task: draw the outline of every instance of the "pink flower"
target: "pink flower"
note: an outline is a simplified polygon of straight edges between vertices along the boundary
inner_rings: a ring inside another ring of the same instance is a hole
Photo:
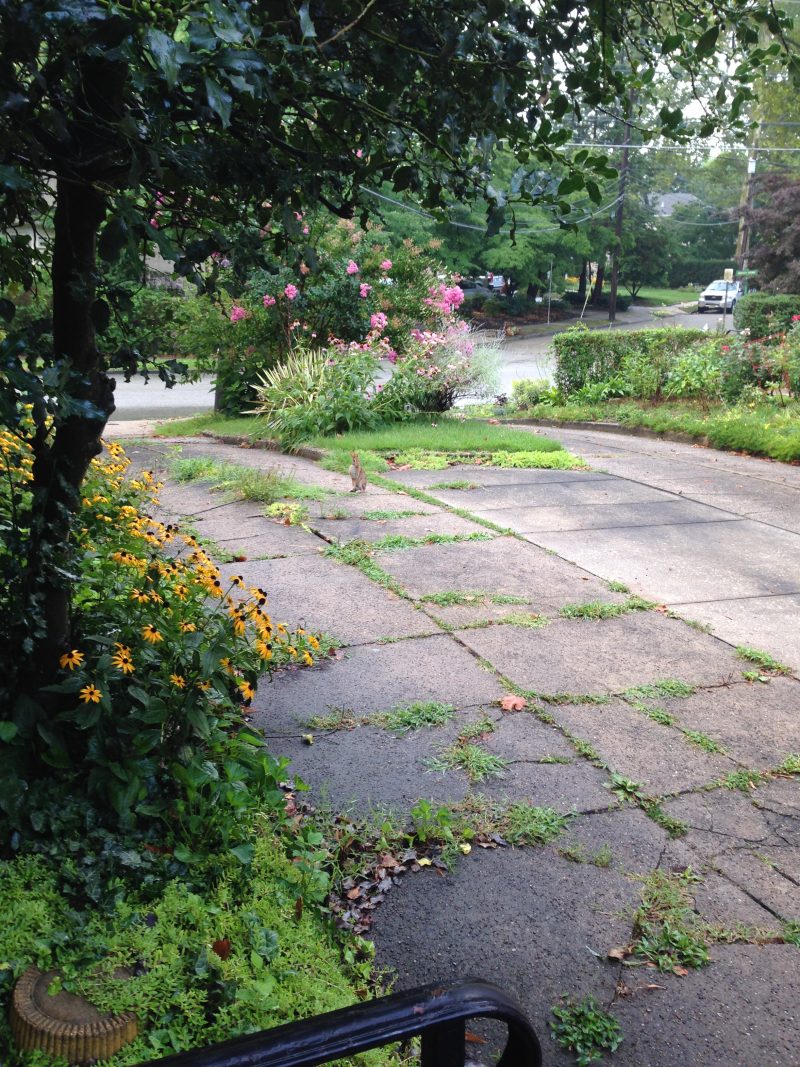
[[[266,293],[263,298],[263,304],[265,308],[271,307],[276,304],[276,298]]]
[[[302,213],[296,212],[294,213],[297,221],[301,221],[303,217]]]
[[[302,231],[304,235],[308,235],[310,231],[308,226],[304,225],[302,229]]]
[[[354,260],[350,260],[346,268],[346,273],[349,275],[353,275],[359,273],[359,268],[358,264]]]
[[[359,294],[362,299],[366,298],[372,290],[372,286],[366,283],[361,283],[359,290]]]
[[[237,322],[247,317],[247,311],[243,306],[234,305],[231,310],[230,315],[230,321],[233,323]]]
[[[286,297],[289,301],[294,300],[297,296],[299,292],[298,288],[290,283],[285,286],[284,293]]]
[[[370,318],[370,324],[371,328],[381,331],[386,327],[388,320],[386,315],[382,312],[375,312]]]
[[[794,322],[800,321],[800,314],[795,314],[794,316],[793,314],[791,321]]]
[[[153,228],[159,228],[157,217],[152,217],[149,221],[150,226]]]
[[[362,158],[364,154],[362,149],[359,149],[355,151],[356,158],[360,159]]]
[[[392,260],[386,259],[380,263],[380,270],[386,271],[391,270],[393,265]]]

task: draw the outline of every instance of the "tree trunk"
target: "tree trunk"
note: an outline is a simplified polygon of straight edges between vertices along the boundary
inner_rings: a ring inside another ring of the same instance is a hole
[[[581,301],[585,300],[587,284],[588,270],[588,262],[584,259],[582,262],[582,267],[579,279],[578,290],[578,294],[581,300]]]
[[[598,263],[597,273],[591,300],[594,305],[601,301],[602,297],[605,267],[605,253],[602,258]]]
[[[101,451],[100,438],[107,420],[114,409],[113,396],[114,383],[101,368],[91,311],[95,302],[96,237],[106,210],[105,198],[90,185],[62,177],[57,182],[52,271],[54,357],[64,369],[63,392],[59,394],[58,407],[67,416],[57,420],[55,434],[37,443],[33,471],[34,501],[25,603],[43,617],[43,630],[33,654],[33,673],[41,685],[56,668],[59,654],[71,647],[70,616],[70,537],[73,517],[79,505],[80,487],[91,459]]]

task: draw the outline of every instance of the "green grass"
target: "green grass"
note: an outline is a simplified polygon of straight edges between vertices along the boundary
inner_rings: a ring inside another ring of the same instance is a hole
[[[450,544],[474,541],[488,541],[493,539],[492,534],[477,532],[467,534],[447,534],[431,533],[418,537],[410,537],[402,535],[389,535],[374,542],[373,551],[396,551],[434,544]]]
[[[197,481],[211,483],[211,489],[225,493],[234,499],[240,499],[267,504],[282,500],[321,500],[330,494],[329,490],[300,482],[289,476],[281,475],[274,471],[256,470],[239,464],[221,463],[207,458],[174,458],[169,467],[171,476],[181,483]]]
[[[326,557],[331,558],[342,564],[358,568],[366,577],[399,596],[405,599],[410,599],[409,595],[399,583],[373,560],[373,546],[368,542],[358,539],[332,545],[324,553]]]
[[[748,662],[754,663],[760,668],[776,674],[782,674],[787,675],[792,673],[792,669],[776,660],[769,654],[760,650],[744,646],[737,646],[736,651],[738,656]]]
[[[712,404],[705,411],[701,405],[685,401],[673,401],[651,404],[624,399],[594,404],[566,403],[559,406],[538,405],[525,413],[542,420],[618,422],[623,426],[644,427],[658,432],[675,431],[687,434],[713,447],[766,456],[783,461],[800,461],[800,406],[794,402],[781,407],[768,401],[746,408],[731,408],[720,403]]]
[[[642,902],[634,918],[635,948],[637,954],[652,962],[663,972],[673,972],[681,968],[697,968],[705,966],[709,961],[707,943],[708,931],[693,908],[691,885],[699,879],[688,869],[681,874],[658,870],[654,871],[643,880]]]
[[[480,484],[461,479],[439,482],[431,484],[428,488],[431,490],[459,490],[468,491],[481,488]]]
[[[543,615],[532,613],[512,613],[495,620],[497,624],[510,625],[527,629],[538,629],[548,625],[549,619]]]
[[[370,521],[381,521],[398,520],[421,515],[426,513],[412,510],[379,510],[366,511],[362,513],[361,518]]]
[[[443,772],[455,769],[462,770],[471,782],[479,782],[502,775],[508,761],[488,751],[480,745],[469,742],[463,743],[458,742],[440,751],[438,756],[427,759],[425,764],[432,770]]]
[[[585,1067],[605,1059],[605,1052],[613,1053],[622,1043],[623,1037],[621,1026],[615,1017],[602,1009],[591,996],[579,1000],[567,999],[551,1009],[555,1020],[550,1023],[553,1039],[562,1047],[573,1053],[578,1067]]]
[[[560,609],[559,614],[562,618],[600,620],[618,617],[629,612],[650,610],[656,605],[637,596],[631,596],[623,604],[594,601],[581,604],[567,604]]]
[[[437,702],[426,702],[418,701],[406,706],[393,709],[381,715],[378,720],[388,729],[398,735],[418,730],[424,727],[437,727],[445,724],[455,716],[457,710],[454,706]]]
[[[505,840],[514,845],[541,845],[546,844],[560,836],[569,821],[569,816],[563,815],[551,808],[531,806],[523,802],[515,802],[508,805],[501,823],[500,831]]]
[[[393,456],[408,450],[451,453],[466,452],[500,453],[531,451],[535,445],[536,452],[563,452],[562,446],[556,441],[503,425],[493,425],[484,420],[444,416],[427,418],[394,424],[371,431],[355,431],[332,438],[324,436],[310,438],[303,443],[348,454],[352,451],[385,453]]]
[[[695,686],[675,679],[661,679],[653,683],[629,688],[623,692],[624,697],[651,699],[670,698],[687,698],[691,696],[697,691]]]
[[[724,748],[707,735],[701,732],[687,729],[681,731],[688,742],[712,754],[724,754]]]
[[[700,290],[696,287],[678,289],[657,287],[642,287],[637,294],[634,303],[658,307],[674,305],[680,303],[692,302],[696,305]]]
[[[238,417],[227,417],[210,412],[183,418],[170,420],[155,428],[152,432],[153,436],[195,436],[202,433],[207,433],[216,436],[245,436],[263,440],[266,432],[264,422],[258,418],[242,416]]]

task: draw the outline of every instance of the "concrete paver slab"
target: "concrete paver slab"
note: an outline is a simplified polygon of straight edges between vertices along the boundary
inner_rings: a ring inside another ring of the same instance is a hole
[[[347,518],[360,516],[365,512],[381,510],[399,511],[404,510],[424,514],[436,514],[440,512],[436,506],[415,499],[400,491],[393,493],[376,489],[363,493],[341,493],[328,496],[324,501],[310,501],[307,506],[310,514],[315,518],[330,518],[340,514]]]
[[[362,520],[357,518],[344,520],[334,520],[316,519],[310,522],[313,529],[332,541],[346,541],[357,538],[369,541],[375,541],[387,536],[398,535],[410,537],[423,537],[428,534],[465,535],[476,533],[487,534],[487,530],[478,524],[444,511],[397,519],[373,520]]]
[[[723,756],[711,754],[688,743],[679,732],[655,723],[638,711],[621,701],[603,705],[554,706],[551,711],[556,720],[574,735],[590,743],[610,769],[640,784],[648,795],[660,796],[703,786],[734,769],[732,762]]]
[[[521,801],[534,807],[551,808],[563,814],[605,811],[616,806],[616,800],[604,785],[608,779],[607,775],[581,758],[568,764],[547,763],[517,759],[512,761],[499,777],[480,783],[480,790],[493,798],[504,801]],[[491,750],[491,740],[485,746]]]
[[[631,924],[621,915],[637,903],[634,883],[617,872],[574,863],[559,856],[554,848],[486,851],[476,849],[444,878],[428,873],[406,877],[400,889],[390,893],[375,917],[373,930],[379,965],[394,967],[398,973],[398,988],[409,988],[426,981],[448,981],[478,972],[483,978],[495,982],[519,999],[542,1041],[548,1065],[574,1063],[549,1040],[549,1011],[562,995],[592,995],[605,1004],[612,999],[618,968],[595,956],[590,949],[603,955],[610,946],[628,942]]]
[[[523,509],[542,507],[606,505],[660,502],[673,502],[675,497],[662,491],[627,480],[609,478],[582,481],[520,482],[516,484],[494,485],[465,492],[456,490],[431,490],[431,494],[448,504],[465,507],[474,512],[491,512],[494,522],[512,524],[514,514]]]
[[[800,684],[793,679],[775,678],[768,683],[742,683],[727,687],[703,690],[686,699],[665,701],[665,705],[681,725],[704,733],[721,744],[729,755],[749,768],[766,769],[779,765],[800,744]]]
[[[509,637],[508,626],[458,632],[459,639],[520,686],[544,694],[568,693],[595,694],[620,692],[629,687],[668,678],[677,679],[696,685],[718,684],[739,673],[741,662],[730,649],[710,636],[696,632],[683,623],[653,612],[635,613],[597,622],[579,619],[561,619],[541,629],[516,631]]]
[[[252,556],[285,556],[300,553],[320,554],[327,546],[312,533],[299,526],[288,526],[270,519],[258,513],[258,505],[235,504],[223,509],[211,511],[195,516],[192,521],[193,526],[200,536],[210,538],[232,553]]]
[[[578,483],[607,480],[612,476],[602,472],[583,470],[525,469],[515,468],[511,469],[495,468],[479,465],[459,464],[450,466],[442,470],[426,471],[415,470],[390,472],[384,476],[401,486],[406,485],[421,489],[427,489],[440,483],[458,480],[471,482],[478,486],[503,486],[507,487],[559,483]]]
[[[499,512],[486,506],[470,507],[474,514],[511,527],[519,533],[531,533],[541,531],[601,530],[628,527],[674,525],[737,520],[737,516],[706,505],[674,499],[665,501],[642,502],[633,504],[576,504],[559,507],[544,506],[524,508],[505,508]]]
[[[591,863],[600,851],[606,848],[610,853],[609,866],[626,874],[644,874],[658,866],[668,840],[666,833],[639,809],[625,804],[606,812],[584,815],[570,823],[566,831],[558,841],[558,848],[564,851],[578,845],[584,858],[582,862]]]
[[[768,596],[681,603],[672,605],[679,614],[710,626],[719,638],[736,645],[745,644],[765,651],[800,672],[800,593]]]
[[[601,539],[594,532],[530,533],[527,538],[603,577],[623,575],[635,589],[667,603],[681,603],[737,597],[800,592],[800,537],[747,520],[687,525],[647,527],[605,531]]]
[[[383,553],[379,555],[380,565],[395,578],[415,597],[447,591],[472,591],[477,589],[492,593],[525,596],[535,605],[543,602],[598,599],[608,602],[619,600],[619,596],[610,592],[602,582],[532,546],[526,546],[516,539],[497,537],[491,541],[426,546],[397,553]]]
[[[254,561],[224,565],[221,570],[225,576],[242,575],[247,586],[264,587],[268,596],[268,609],[274,620],[284,622],[293,627],[298,624],[330,634],[346,644],[362,643],[380,637],[405,637],[429,633],[434,627],[428,618],[405,601],[376,585],[355,568],[344,566],[330,559],[305,555],[295,558]]]
[[[384,711],[416,701],[438,701],[463,708],[489,704],[502,696],[504,691],[492,675],[481,668],[473,657],[448,636],[441,635],[428,638],[409,640],[387,645],[365,645],[350,649],[343,658],[314,670],[280,674],[259,690],[253,706],[259,722],[267,731],[272,717],[291,713],[301,716],[304,721],[313,715],[324,714],[334,708],[348,708],[361,715]]]
[[[623,1067],[673,1067],[677,1064],[720,1065],[727,1067],[787,1067],[800,1064],[796,1037],[800,1020],[800,973],[797,967],[797,948],[789,945],[718,945],[712,951],[713,962],[707,970],[693,972],[683,978],[658,977],[656,981],[666,989],[649,991],[640,988],[652,979],[628,980],[635,993],[618,1001],[613,1008],[623,1027],[625,1038],[612,1060]]]

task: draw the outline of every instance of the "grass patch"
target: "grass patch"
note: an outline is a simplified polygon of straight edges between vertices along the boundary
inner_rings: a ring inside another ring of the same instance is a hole
[[[462,479],[448,481],[444,481],[432,484],[428,488],[432,490],[436,489],[443,490],[456,490],[469,491],[481,488],[479,484]]]
[[[737,655],[742,659],[756,665],[763,671],[769,671],[775,674],[789,675],[792,673],[792,669],[776,660],[769,654],[760,650],[744,646],[737,646],[736,651]]]
[[[319,462],[322,468],[340,473],[347,474],[352,463],[352,457],[349,451],[342,450],[338,447],[331,448],[328,440],[328,450]],[[377,473],[389,470],[391,466],[383,457],[372,451],[366,450],[359,452],[360,462],[367,473]]]
[[[373,543],[374,551],[392,551],[403,550],[433,544],[449,544],[473,541],[488,541],[493,539],[491,535],[487,533],[476,532],[468,534],[447,534],[431,533],[418,537],[410,537],[402,535],[389,535]]]
[[[768,774],[760,772],[745,769],[732,772],[720,780],[720,785],[725,788],[738,790],[745,793],[751,792],[768,780]]]
[[[622,582],[614,580],[607,581],[607,588],[611,591],[626,594],[630,593],[629,587]]]
[[[527,629],[537,629],[548,625],[549,621],[547,617],[539,614],[531,613],[512,613],[494,621],[498,624],[511,625]]]
[[[672,972],[685,968],[699,968],[708,964],[707,929],[694,910],[690,887],[699,880],[690,869],[680,873],[655,870],[643,880],[642,902],[634,917],[635,952],[652,962],[663,972]]]
[[[724,754],[724,749],[715,741],[710,737],[702,732],[686,729],[681,732],[688,742],[700,748],[709,753],[716,754]]]
[[[683,836],[687,833],[689,828],[687,823],[666,813],[656,801],[647,801],[642,805],[642,809],[649,818],[666,831],[671,838],[678,838]]]
[[[629,688],[623,692],[623,696],[633,698],[655,699],[666,698],[687,698],[693,695],[697,690],[695,686],[675,679],[662,679],[649,684]]]
[[[260,440],[268,438],[265,422],[255,417],[229,417],[208,412],[188,417],[170,420],[158,426],[152,431],[152,435],[158,437],[196,436],[200,434],[209,434],[213,436],[242,436]]]
[[[612,697],[602,694],[578,694],[566,692],[560,692],[552,694],[547,694],[530,691],[523,694],[553,705],[602,705],[611,703]]]
[[[443,772],[455,769],[462,770],[471,782],[480,782],[487,779],[501,776],[509,761],[489,752],[481,746],[470,742],[458,742],[440,751],[438,756],[427,759],[425,764],[432,770]]]
[[[381,724],[394,733],[400,735],[427,727],[436,727],[444,725],[455,716],[457,710],[454,706],[437,702],[426,702],[418,701],[406,706],[393,709],[376,718]]]
[[[641,784],[616,772],[611,772],[610,777],[610,781],[603,784],[620,800],[626,802],[641,803],[646,800],[646,796],[644,788]]]
[[[426,513],[412,510],[379,510],[366,511],[362,513],[361,518],[370,521],[381,521],[398,520],[421,515]]]
[[[569,816],[563,815],[550,808],[532,806],[522,802],[509,803],[500,822],[500,831],[505,840],[514,845],[544,845],[560,836],[569,821]]]
[[[232,499],[239,499],[268,504],[283,500],[321,500],[330,495],[330,491],[321,487],[304,484],[291,477],[281,475],[274,471],[256,470],[242,465],[219,462],[199,457],[174,459],[170,465],[170,473],[178,482],[210,482],[212,490],[226,493]]]
[[[538,453],[564,451],[558,442],[538,435],[534,438],[528,432],[499,424],[495,425],[479,419],[468,419],[444,415],[411,420],[368,431],[356,431],[339,435],[335,439],[324,436],[311,437],[302,443],[347,454],[354,450],[361,454],[372,452],[393,456],[414,450],[450,454],[475,452],[492,454],[504,452],[528,452],[534,442]]]
[[[664,709],[659,707],[650,707],[643,705],[636,705],[638,709],[642,711],[652,720],[660,725],[668,727],[673,726],[676,720],[671,714]]]
[[[623,604],[594,601],[581,604],[568,604],[559,609],[559,615],[564,618],[598,620],[614,618],[630,612],[651,610],[657,605],[637,596],[631,596]]]
[[[503,469],[551,469],[562,470],[587,469],[588,465],[579,457],[567,452],[547,452],[537,451],[506,452],[492,453],[488,460],[483,460],[490,466]]]
[[[593,422],[616,422],[623,426],[644,427],[658,432],[675,431],[687,434],[700,442],[714,447],[767,456],[782,461],[800,460],[800,422],[797,403],[789,403],[785,407],[766,401],[749,408],[733,408],[720,404],[714,404],[704,411],[701,405],[685,401],[649,404],[627,400],[591,404],[568,403],[557,407],[537,405],[525,413],[542,420]]]

